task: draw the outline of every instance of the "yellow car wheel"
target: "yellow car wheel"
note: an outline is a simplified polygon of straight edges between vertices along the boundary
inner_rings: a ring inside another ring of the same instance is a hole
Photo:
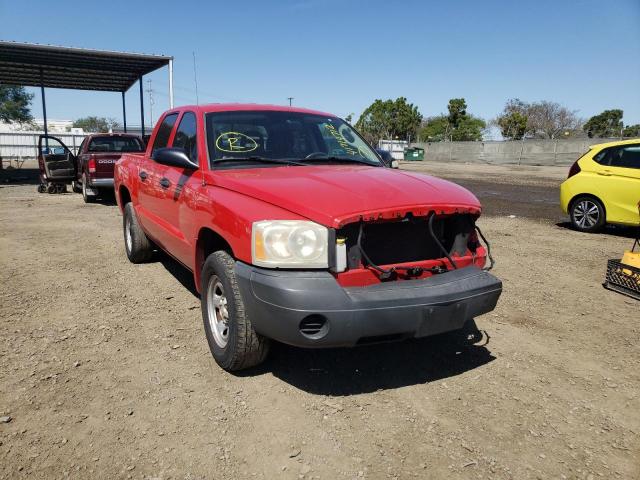
[[[570,213],[571,222],[574,228],[580,231],[587,232],[596,232],[602,229],[606,222],[606,215],[605,210],[601,202],[593,196],[579,196],[571,202]]]

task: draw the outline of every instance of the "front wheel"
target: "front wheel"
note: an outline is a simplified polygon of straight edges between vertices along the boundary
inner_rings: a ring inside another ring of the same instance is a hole
[[[138,222],[133,204],[129,201],[124,208],[123,223],[123,229],[125,245],[125,249],[128,259],[133,263],[143,263],[149,261],[153,254],[153,245],[144,232]]]
[[[205,333],[212,355],[219,366],[228,371],[235,371],[245,369],[259,364],[266,358],[270,344],[269,339],[263,337],[256,333],[246,313],[239,291],[235,274],[235,261],[226,251],[218,251],[210,254],[203,266],[201,278],[202,291],[201,304]]]
[[[582,196],[575,199],[572,203],[570,210],[570,216],[573,227],[580,231],[592,233],[601,230],[604,226],[606,222],[606,216],[604,208],[600,201],[593,197]]]

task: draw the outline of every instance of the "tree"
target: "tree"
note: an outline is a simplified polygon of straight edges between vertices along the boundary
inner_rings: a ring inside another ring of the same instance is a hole
[[[73,122],[73,128],[82,128],[86,132],[107,132],[111,129],[118,127],[119,125],[115,119],[111,118],[100,117],[92,116],[82,118],[78,119]]]
[[[404,140],[408,140],[414,137],[422,119],[417,107],[412,104],[408,103],[406,97],[400,97],[395,100],[384,100],[377,99],[365,110],[356,123],[356,127],[369,143],[376,145],[380,139],[393,139],[398,138]]]
[[[30,104],[34,95],[26,92],[25,88],[20,86],[6,85],[0,85],[0,121],[8,123],[16,122],[21,124],[33,122],[33,118],[30,112]]]
[[[609,110],[606,110],[599,114],[591,117],[584,125],[583,129],[590,138],[597,137],[605,138],[619,136],[623,128],[623,124],[622,120],[623,114],[623,110],[619,109],[613,109]]]
[[[554,139],[561,133],[568,131],[572,132],[579,128],[581,122],[576,115],[576,111],[572,111],[556,102],[543,100],[539,102],[528,103],[516,98],[507,101],[502,113],[492,123],[500,127],[503,138],[517,140],[527,136]]]
[[[637,124],[633,125],[628,125],[624,128],[623,133],[623,137],[627,138],[640,137],[640,124]]]
[[[571,111],[557,102],[545,101],[531,103],[528,108],[528,129],[535,135],[542,136],[551,139],[555,139],[560,132],[576,130],[580,123],[575,111]]]
[[[487,126],[485,121],[481,118],[470,115],[466,115],[458,121],[457,127],[452,130],[451,137],[452,141],[480,141],[483,137],[483,133]]]
[[[434,142],[444,141],[450,139],[450,126],[448,117],[444,115],[430,117],[425,120],[424,125],[420,132],[420,136],[423,141]]]
[[[500,128],[502,136],[507,139],[514,140],[519,140],[528,132],[528,104],[517,98],[508,100],[502,112],[492,123]]]
[[[443,115],[427,118],[420,133],[421,138],[427,141],[444,141],[448,140],[459,141],[477,141],[482,139],[483,131],[486,127],[486,121],[467,113],[467,105],[464,98],[454,98],[449,101],[448,106],[449,115]]]

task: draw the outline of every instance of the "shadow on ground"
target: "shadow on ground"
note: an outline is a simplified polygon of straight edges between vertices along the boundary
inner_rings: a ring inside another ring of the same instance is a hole
[[[11,185],[37,185],[40,183],[39,178],[39,170],[36,168],[6,168],[6,167],[0,170],[0,187]]]
[[[199,298],[199,295],[196,289],[192,272],[190,271],[177,261],[163,251],[158,249],[154,254],[154,260],[160,262],[163,266],[185,289],[189,290],[194,297]]]
[[[626,238],[634,239],[640,237],[640,227],[623,226],[615,225],[606,225],[602,232],[594,233],[582,233],[585,235],[597,235],[606,234]],[[577,232],[572,226],[570,222],[561,222],[556,224],[556,226]]]
[[[254,375],[264,372],[270,372],[278,378],[301,390],[318,395],[343,396],[397,388],[431,382],[459,375],[487,364],[496,359],[485,346],[472,345],[462,346],[455,335],[447,334],[421,339],[408,340],[403,342],[357,347],[349,349],[301,349],[279,344],[274,344],[267,363],[240,375]]]

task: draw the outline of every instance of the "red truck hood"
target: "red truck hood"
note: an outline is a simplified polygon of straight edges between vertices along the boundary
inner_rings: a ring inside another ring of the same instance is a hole
[[[267,202],[329,227],[338,228],[362,217],[366,220],[403,216],[410,212],[417,216],[427,215],[430,210],[446,213],[465,212],[479,214],[481,209],[479,201],[471,192],[456,184],[437,178],[421,174],[384,168],[355,165],[336,166],[332,165],[315,166],[295,166],[224,170],[205,173],[205,181],[209,184],[232,190]]]

